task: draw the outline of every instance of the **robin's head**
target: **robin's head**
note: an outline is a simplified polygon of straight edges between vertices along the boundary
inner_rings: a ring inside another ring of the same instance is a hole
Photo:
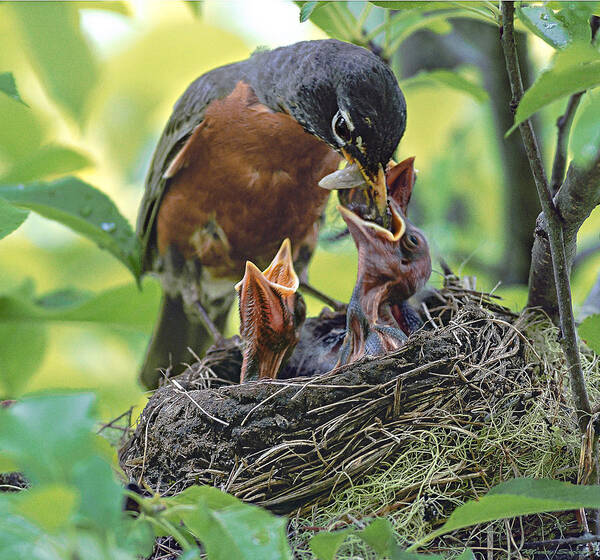
[[[364,48],[335,40],[324,41],[313,51],[308,50],[298,68],[299,82],[288,107],[290,113],[306,130],[320,138],[345,157],[350,165],[355,164],[357,181],[367,182],[372,192],[371,200],[382,214],[386,207],[386,195],[384,171],[405,130],[406,122],[406,103],[393,72],[380,58]]]

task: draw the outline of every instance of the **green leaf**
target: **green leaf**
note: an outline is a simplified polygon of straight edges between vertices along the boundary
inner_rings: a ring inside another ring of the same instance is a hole
[[[179,558],[179,560],[201,560],[202,558],[202,554],[200,549],[196,548],[185,551]]]
[[[595,314],[586,318],[579,326],[578,330],[580,336],[585,342],[596,354],[600,355],[600,314]]]
[[[390,36],[389,40],[390,44],[386,51],[387,54],[391,56],[399,47],[404,40],[417,31],[424,29],[431,29],[440,23],[449,25],[447,21],[450,18],[471,18],[487,21],[488,18],[480,14],[478,11],[474,12],[464,9],[449,9],[457,2],[447,6],[445,11],[436,11],[427,14],[423,14],[418,11],[413,11],[401,12],[389,20]]]
[[[588,45],[583,46],[575,43],[569,48],[559,52],[555,55],[552,68],[542,73],[525,93],[518,107],[515,117],[515,123],[506,134],[510,134],[518,125],[549,104],[563,97],[600,85],[600,53]]]
[[[455,530],[486,522],[519,516],[539,513],[570,510],[582,508],[600,508],[600,486],[579,486],[564,482],[546,479],[517,478],[501,484],[495,487],[477,501],[470,501],[454,510],[447,522],[439,529],[427,536],[426,541]]]
[[[301,9],[300,17],[302,17],[302,9],[305,9],[311,22],[327,33],[331,37],[347,41],[351,41],[358,38],[359,31],[357,27],[357,22],[353,13],[349,10],[345,1],[327,2],[317,2],[315,6],[304,8],[308,4],[314,4],[311,2],[303,2],[297,1],[295,2]]]
[[[240,504],[221,509],[212,510],[200,501],[196,507],[181,512],[181,517],[187,529],[203,543],[210,560],[227,560],[234,558],[241,560],[281,560],[292,559],[285,531],[287,523],[286,518],[279,518],[262,509],[244,504]]]
[[[489,97],[487,91],[481,86],[468,79],[459,73],[459,68],[453,71],[441,70],[423,71],[410,78],[402,81],[400,85],[404,88],[426,85],[442,85],[466,93],[471,96],[480,103],[487,101]]]
[[[79,170],[92,165],[92,163],[88,157],[72,149],[58,145],[47,145],[33,151],[25,157],[16,161],[13,165],[5,174],[0,176],[0,185],[13,183],[25,183]]]
[[[110,327],[124,327],[146,332],[151,329],[155,321],[160,299],[160,286],[152,281],[144,283],[141,293],[135,284],[128,284],[109,289],[97,294],[75,290],[63,290],[47,294],[37,299],[30,295],[13,292],[0,295],[0,325],[13,326],[20,323],[28,325],[55,322],[93,323]]]
[[[45,325],[32,323],[28,324],[0,323],[0,398],[15,398],[20,396],[26,388],[29,381],[37,371],[42,363],[46,348],[47,340],[47,330]]]
[[[9,164],[16,159],[24,157],[41,145],[44,135],[44,126],[29,107],[9,96],[4,93],[0,93],[0,127],[0,155],[7,159]]]
[[[397,546],[395,546],[390,556],[392,560],[444,560],[444,556],[433,554],[419,554],[407,551]]]
[[[177,505],[192,505],[202,503],[209,508],[215,510],[224,508],[230,506],[236,506],[243,503],[233,496],[214,487],[194,485],[189,487],[182,492],[168,499],[169,503]]]
[[[203,0],[185,0],[185,3],[196,18],[200,18],[202,14],[203,2]]]
[[[564,24],[555,16],[554,11],[546,6],[526,6],[524,7],[517,7],[517,14],[519,18],[525,25],[532,32],[554,48],[563,48],[567,46],[571,39],[568,31]]]
[[[0,239],[5,237],[20,227],[29,215],[29,211],[14,206],[0,198]]]
[[[0,409],[0,448],[19,465],[20,469],[33,484],[69,482],[70,477],[69,473],[78,459],[89,456],[93,449],[93,441],[91,433],[94,425],[94,420],[91,413],[95,398],[91,393],[65,395],[43,395],[25,398],[5,409]]]
[[[238,499],[212,487],[194,486],[174,497],[161,500],[167,509],[163,515],[170,523],[178,525],[181,520],[190,532],[203,543],[210,560],[226,560],[233,558],[240,560],[283,560],[292,559],[286,536],[287,520],[255,506],[245,504]]]
[[[322,5],[324,2],[311,1],[307,1],[302,3],[300,7],[300,22],[302,23],[308,20],[316,7],[320,4]]]
[[[28,185],[0,186],[0,196],[17,206],[33,211],[47,218],[57,221],[88,238],[117,257],[133,274],[135,278],[139,278],[141,269],[139,247],[139,241],[127,220],[122,216],[113,202],[107,195],[75,177],[65,177],[49,183],[40,182]]]
[[[481,19],[497,24],[499,12],[490,2],[455,1],[388,1],[372,1],[371,3],[379,7],[397,11],[413,12],[417,14],[428,11],[429,15],[434,12],[451,10],[457,8],[463,8],[459,17]]]
[[[320,560],[333,560],[343,541],[355,531],[347,529],[345,530],[330,532],[319,532],[310,539],[309,546],[313,554]]]
[[[121,522],[121,512],[123,489],[114,479],[111,465],[97,454],[90,453],[84,459],[74,462],[70,473],[72,482],[78,489],[81,495],[81,502],[78,512],[80,520],[90,526],[106,529],[118,527]],[[88,438],[91,442],[92,434],[88,433]]]
[[[0,75],[0,91],[19,102],[26,106],[28,105],[23,101],[18,92],[13,74],[10,72],[2,72]]]
[[[438,2],[432,1],[384,1],[372,1],[371,4],[380,7],[392,10],[406,10],[429,11],[452,8],[451,3],[442,1]]]
[[[389,555],[395,544],[394,530],[389,520],[385,518],[377,518],[364,529],[355,533],[380,555]]]
[[[115,0],[84,0],[82,1],[73,1],[69,3],[80,10],[97,10],[114,12],[115,13],[126,16],[131,16],[132,14],[131,10],[127,2]]]
[[[457,560],[476,560],[476,559],[473,552],[471,548],[466,548],[457,558]]]
[[[93,324],[110,328],[124,328],[149,334],[155,322],[160,300],[160,288],[157,282],[146,281],[141,292],[134,283],[116,287],[97,294],[93,294],[76,290],[63,290],[47,294],[36,300],[31,294],[13,292],[0,295],[0,398],[19,397],[27,388],[28,383],[43,361],[46,345],[48,326],[54,322],[66,323]]]
[[[119,524],[115,529],[117,540],[121,549],[128,552],[137,558],[144,557],[142,558],[150,557],[154,548],[155,540],[151,525],[147,521],[140,519],[132,519],[126,518],[121,520]]]
[[[217,552],[224,559],[233,557],[246,560],[291,560],[292,556],[288,546],[286,531],[287,519],[275,516],[265,510],[249,506],[244,504],[211,512],[222,538],[217,538],[211,533],[210,538],[210,545],[206,533],[202,540],[210,557],[217,559]],[[228,555],[230,550],[238,550],[238,555]],[[225,541],[228,545],[222,546]]]
[[[570,138],[570,147],[573,153],[573,160],[576,165],[582,168],[588,168],[597,157],[600,152],[600,92],[594,91],[586,92],[582,105],[578,111],[578,118]]]
[[[48,93],[74,116],[79,122],[83,121],[88,94],[95,84],[97,76],[97,64],[91,50],[80,29],[78,8],[67,2],[15,2],[10,5],[16,16],[23,39],[28,51],[30,60]]]
[[[0,559],[5,560],[22,559],[33,560],[64,560],[64,557],[53,543],[53,539],[38,527],[23,517],[10,513],[10,506],[14,499],[8,499],[4,496],[0,496],[0,509],[3,513],[0,517]]]
[[[72,487],[62,484],[46,484],[39,487],[31,488],[19,494],[13,507],[14,511],[24,516],[44,530],[52,533],[65,526],[71,518],[79,499],[77,492]]]
[[[600,3],[596,1],[588,1],[584,2],[578,1],[570,1],[566,2],[562,2],[560,8],[556,14],[556,18],[560,21],[568,31],[571,42],[580,42],[589,44],[592,38],[591,33],[590,18],[594,13],[598,13]]]

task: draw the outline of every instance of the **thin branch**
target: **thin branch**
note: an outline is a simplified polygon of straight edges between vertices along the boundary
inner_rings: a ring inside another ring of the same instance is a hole
[[[541,548],[543,549],[548,548],[557,548],[570,547],[574,545],[593,543],[600,541],[600,536],[589,534],[578,537],[569,537],[540,541],[526,542],[523,546],[524,549]]]
[[[559,117],[556,124],[558,129],[556,151],[552,169],[551,184],[552,194],[555,195],[558,191],[563,182],[566,170],[568,142],[571,126],[582,96],[586,92],[579,92],[570,97],[564,114]]]
[[[542,209],[548,224],[548,236],[551,252],[562,334],[561,341],[567,364],[580,429],[585,435],[592,408],[589,399],[581,365],[572,306],[569,273],[566,258],[561,219],[554,204],[545,172],[541,155],[531,121],[527,118],[519,127],[535,182]],[[512,106],[515,111],[524,94],[514,36],[514,2],[502,1],[502,42],[511,89],[513,95]]]

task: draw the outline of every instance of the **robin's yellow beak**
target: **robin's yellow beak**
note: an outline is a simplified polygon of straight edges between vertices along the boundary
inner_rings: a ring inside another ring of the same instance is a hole
[[[387,203],[387,191],[385,171],[382,165],[379,164],[376,175],[372,175],[365,170],[346,150],[342,149],[342,153],[347,162],[347,166],[342,169],[328,175],[319,181],[319,186],[328,190],[338,190],[342,191],[354,189],[364,190],[366,194],[366,202],[365,215],[384,217],[386,215]],[[372,208],[376,212],[369,212]]]

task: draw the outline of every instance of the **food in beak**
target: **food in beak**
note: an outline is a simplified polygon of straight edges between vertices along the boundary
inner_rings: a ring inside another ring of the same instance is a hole
[[[385,226],[389,225],[389,213],[387,209],[387,191],[385,173],[381,164],[375,177],[371,177],[366,172],[349,154],[344,151],[344,155],[348,163],[346,167],[326,176],[319,182],[319,186],[328,190],[338,190],[340,203],[357,213],[362,217],[373,221]]]
[[[367,185],[365,178],[356,162],[348,165],[344,168],[327,175],[320,180],[318,184],[321,187],[328,190],[340,190],[356,188],[365,188]]]

